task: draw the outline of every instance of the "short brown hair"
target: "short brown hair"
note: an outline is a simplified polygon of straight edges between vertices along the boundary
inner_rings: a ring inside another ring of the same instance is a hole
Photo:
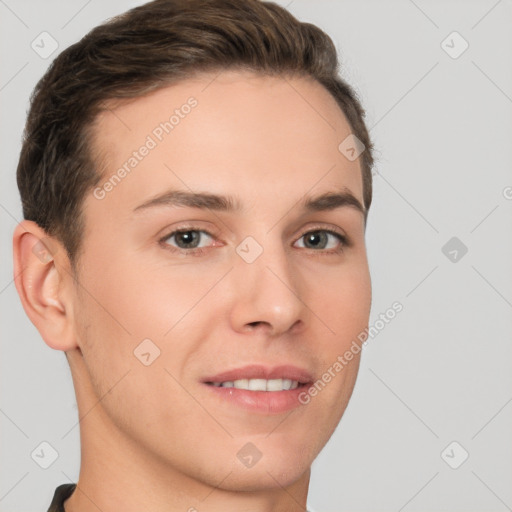
[[[17,172],[17,181],[21,196],[24,217],[37,223],[48,235],[57,237],[65,248],[73,266],[80,251],[84,220],[81,210],[86,193],[98,184],[101,178],[91,153],[92,128],[94,120],[107,100],[139,97],[159,88],[187,79],[198,73],[227,69],[245,69],[272,75],[295,75],[312,77],[325,87],[335,99],[347,118],[353,132],[366,147],[361,156],[364,206],[368,212],[372,198],[373,146],[364,122],[365,113],[353,89],[338,75],[339,65],[335,47],[330,37],[314,25],[300,22],[283,8],[274,3],[257,0],[155,0],[118,16],[95,28],[79,41],[66,49],[56,58],[36,86],[32,95]]]

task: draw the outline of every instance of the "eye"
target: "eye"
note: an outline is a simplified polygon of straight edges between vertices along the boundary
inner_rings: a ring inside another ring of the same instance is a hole
[[[298,244],[301,240],[305,240],[299,247],[310,249],[324,250],[329,249],[335,249],[328,252],[340,252],[344,247],[349,245],[346,237],[340,233],[330,230],[322,229],[320,230],[316,230],[310,231],[302,235],[297,242]]]
[[[204,254],[210,248],[219,245],[215,240],[215,236],[204,230],[187,227],[172,231],[164,237],[159,240],[166,250],[183,255],[199,256]],[[342,252],[344,247],[350,247],[349,239],[344,235],[335,231],[327,229],[315,229],[305,233],[298,239],[296,243],[298,247],[306,249],[311,249],[317,252],[327,254],[334,254]]]
[[[197,229],[187,229],[174,230],[159,241],[166,245],[169,249],[179,251],[177,252],[196,253],[202,253],[204,248],[211,246],[211,244],[208,244],[208,239],[213,240],[213,236],[206,231]]]

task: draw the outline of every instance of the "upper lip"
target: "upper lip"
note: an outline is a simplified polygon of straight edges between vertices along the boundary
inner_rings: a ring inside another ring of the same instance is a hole
[[[312,382],[312,375],[306,370],[292,365],[269,366],[253,364],[231,370],[225,371],[203,379],[203,382],[224,382],[233,381],[241,379],[266,379],[266,380],[283,378],[302,383],[307,383]]]

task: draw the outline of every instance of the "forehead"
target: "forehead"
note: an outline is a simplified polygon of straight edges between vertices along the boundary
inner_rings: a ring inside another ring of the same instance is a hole
[[[309,191],[321,192],[346,187],[362,201],[362,181],[359,160],[349,161],[337,148],[351,132],[348,122],[334,99],[323,86],[310,78],[269,77],[250,72],[224,71],[219,74],[206,74],[160,89],[153,93],[110,108],[98,116],[94,130],[93,152],[100,155],[102,179],[99,186],[111,180],[106,197],[95,208],[129,212],[147,198],[171,187],[239,196],[254,204],[259,200],[284,202],[299,199]]]

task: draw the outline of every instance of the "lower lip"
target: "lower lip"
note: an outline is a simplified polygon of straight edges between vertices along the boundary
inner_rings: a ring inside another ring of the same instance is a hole
[[[259,413],[268,414],[278,414],[292,410],[302,405],[299,399],[299,395],[308,389],[308,385],[301,385],[293,390],[273,391],[251,391],[232,387],[230,388],[218,387],[211,385],[205,384],[209,389],[219,397],[227,402],[244,409]]]

